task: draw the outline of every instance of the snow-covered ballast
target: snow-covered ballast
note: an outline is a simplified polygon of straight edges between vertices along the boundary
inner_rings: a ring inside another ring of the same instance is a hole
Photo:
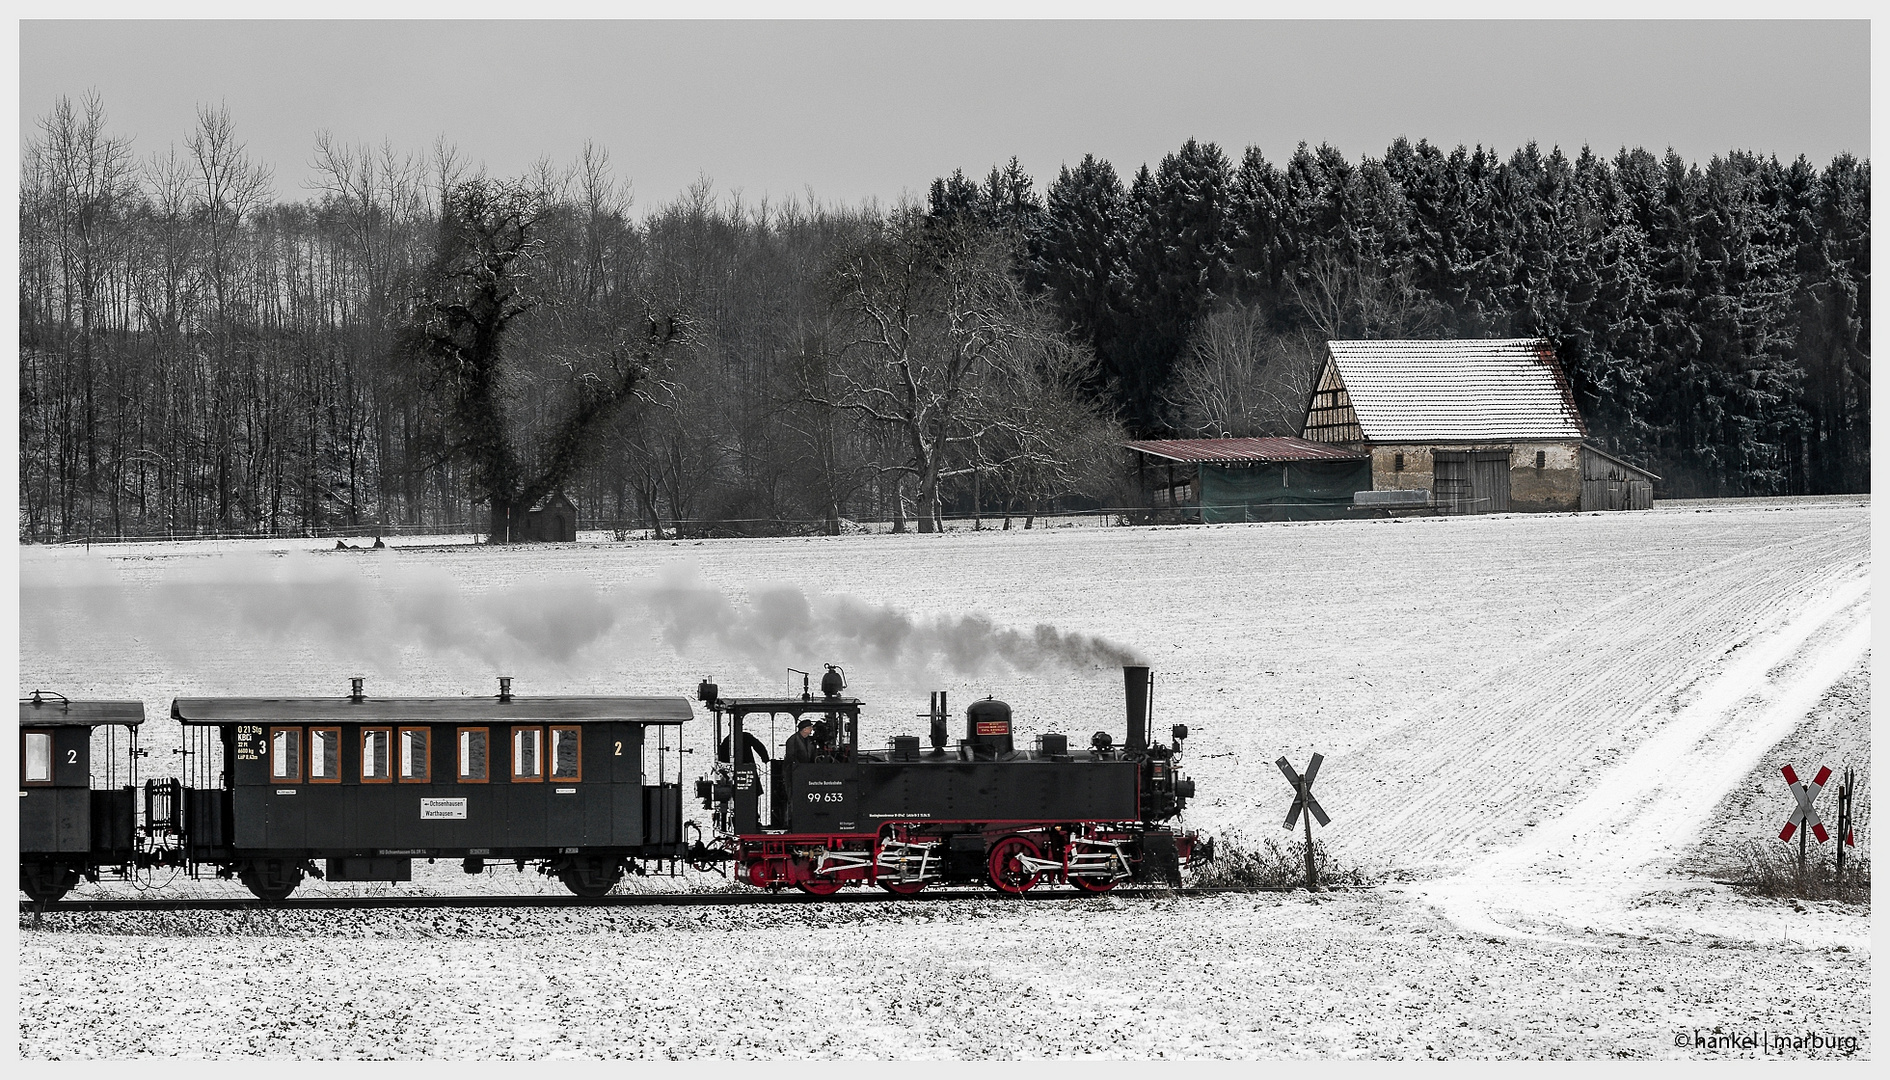
[[[1181,865],[1212,857],[1212,843],[1166,824],[1180,815],[1195,789],[1179,768],[1186,727],[1175,724],[1168,744],[1149,738],[1150,675],[1148,667],[1125,666],[1127,737],[1120,747],[1106,730],[1073,749],[1066,734],[1040,734],[1029,750],[1014,746],[1010,705],[990,697],[967,708],[963,739],[951,741],[945,693],[932,695],[928,751],[916,735],[896,735],[885,749],[860,748],[860,699],[842,696],[844,673],[830,664],[817,697],[805,685],[799,698],[721,698],[718,686],[705,680],[697,694],[715,713],[714,743],[722,750],[713,775],[698,782],[696,794],[715,815],[716,846],[692,851],[695,862],[733,861],[741,879],[757,887],[827,895],[847,886],[875,885],[892,893],[913,894],[934,883],[980,883],[1018,894],[1047,881],[1101,893],[1126,880],[1179,882]],[[762,716],[812,722],[812,738],[798,749],[802,757],[769,760],[768,813],[764,820],[760,765],[750,749],[750,726]]]
[[[673,871],[683,851],[680,779],[664,761],[681,739],[669,733],[693,718],[692,704],[683,697],[519,697],[502,678],[496,698],[372,698],[355,678],[350,695],[334,698],[177,698],[171,714],[185,729],[186,776],[147,784],[147,830],[162,841],[170,862],[238,878],[264,900],[292,893],[306,874],[342,881],[409,881],[412,858],[460,858],[467,873],[479,872],[490,862],[533,863],[581,896],[603,895],[629,867],[641,873],[666,860]]]

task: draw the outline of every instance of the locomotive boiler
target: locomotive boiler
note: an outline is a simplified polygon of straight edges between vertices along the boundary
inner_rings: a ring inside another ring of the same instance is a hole
[[[1051,881],[1102,893],[1125,881],[1179,883],[1181,866],[1211,856],[1211,843],[1169,826],[1194,794],[1194,783],[1179,772],[1186,726],[1175,725],[1166,744],[1149,736],[1152,677],[1145,666],[1123,668],[1128,730],[1120,746],[1106,730],[1073,747],[1067,734],[1043,733],[1027,748],[1015,744],[1011,706],[992,697],[972,703],[965,711],[961,738],[952,739],[945,694],[933,693],[927,749],[917,735],[894,735],[886,747],[870,749],[862,742],[860,699],[844,696],[844,672],[829,665],[819,692],[779,698],[725,698],[705,679],[697,695],[713,712],[717,745],[728,749],[710,777],[698,781],[697,795],[714,814],[716,846],[695,854],[734,862],[739,878],[757,887],[828,895],[850,886],[875,886],[896,893],[915,893],[933,884],[982,882],[1013,895]],[[767,784],[748,749],[751,730],[762,719],[784,716],[797,727],[814,720],[811,760],[769,760]]]

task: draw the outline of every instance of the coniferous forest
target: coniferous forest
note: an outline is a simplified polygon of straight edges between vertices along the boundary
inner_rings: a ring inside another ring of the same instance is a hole
[[[100,100],[62,101],[27,135],[20,194],[20,532],[23,540],[464,528],[505,537],[531,504],[561,490],[578,504],[584,526],[680,533],[834,531],[862,519],[928,532],[952,514],[1021,515],[1121,504],[1132,498],[1124,438],[1296,434],[1321,345],[1327,338],[1546,337],[1558,348],[1594,444],[1660,473],[1659,498],[1868,491],[1869,447],[1869,163],[1844,154],[1824,165],[1731,151],[1700,163],[1646,150],[1449,149],[1401,139],[1375,157],[1303,145],[1282,163],[1193,141],[1132,172],[1088,156],[1041,183],[1011,162],[935,179],[921,204],[840,206],[719,196],[706,180],[661,205],[635,206],[618,164],[598,146],[520,177],[486,177],[444,143],[421,149],[312,143],[316,185],[291,198],[248,154],[226,111],[207,108],[180,142],[153,152],[113,133]]]

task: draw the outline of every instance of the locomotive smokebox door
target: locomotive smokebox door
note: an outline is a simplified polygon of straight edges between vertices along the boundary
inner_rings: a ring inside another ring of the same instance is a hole
[[[854,767],[846,764],[814,763],[798,763],[793,766],[788,805],[790,820],[789,828],[795,832],[835,832],[856,830],[859,801]]]

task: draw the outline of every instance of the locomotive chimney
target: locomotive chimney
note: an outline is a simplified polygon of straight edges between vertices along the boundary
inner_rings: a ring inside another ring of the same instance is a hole
[[[1124,665],[1124,669],[1127,722],[1127,736],[1125,748],[1132,751],[1145,750],[1147,746],[1147,737],[1152,681],[1151,668],[1144,666]]]
[[[352,677],[351,682],[350,701],[356,703],[362,702],[364,697],[363,687],[364,681],[364,677]]]
[[[499,684],[499,691],[498,700],[502,703],[508,703],[512,701],[511,685],[512,679],[511,677],[502,676],[498,678]]]

